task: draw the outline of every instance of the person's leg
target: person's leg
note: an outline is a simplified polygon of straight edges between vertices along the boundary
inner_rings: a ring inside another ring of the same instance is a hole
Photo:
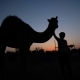
[[[65,71],[64,67],[65,69],[65,61],[64,56],[65,58],[64,52],[59,52],[59,56],[58,54],[59,58],[59,60],[61,72],[63,77],[65,78],[63,79],[66,79],[66,75]]]
[[[72,71],[70,63],[70,60],[68,56],[66,59],[66,65],[69,77],[72,78]]]
[[[66,76],[64,68],[65,67],[64,62],[62,59],[59,59],[61,72],[63,77],[65,78]]]

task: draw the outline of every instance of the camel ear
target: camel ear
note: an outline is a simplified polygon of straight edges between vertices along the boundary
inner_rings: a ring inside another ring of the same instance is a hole
[[[49,18],[48,20],[47,18],[48,22],[50,22]]]
[[[56,16],[56,19],[58,19],[58,16]]]

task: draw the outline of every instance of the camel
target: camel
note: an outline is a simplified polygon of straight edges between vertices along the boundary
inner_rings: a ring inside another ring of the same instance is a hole
[[[24,74],[26,64],[26,60],[27,54],[29,50],[31,45],[34,43],[43,43],[49,40],[53,35],[54,30],[57,28],[58,28],[58,22],[57,18],[58,18],[56,15],[55,19],[53,16],[51,19],[47,19],[49,23],[47,28],[46,30],[42,32],[38,32],[31,28],[30,25],[21,20],[19,17],[10,15],[6,17],[2,22],[0,29],[0,48],[1,60],[3,63],[3,55],[6,48],[6,46],[15,48],[19,48],[20,60],[20,65],[23,65],[23,70],[24,68],[23,72]]]

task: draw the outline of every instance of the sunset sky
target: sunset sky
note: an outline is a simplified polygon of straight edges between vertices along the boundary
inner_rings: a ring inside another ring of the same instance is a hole
[[[29,24],[33,29],[39,32],[41,32],[45,30],[48,26],[48,22],[47,19],[49,19],[49,18],[58,16],[58,21],[59,21],[58,23],[59,27],[55,32],[58,37],[58,34],[62,31],[66,33],[66,37],[65,38],[68,42],[68,44],[73,44],[73,43],[75,44],[75,48],[80,48],[80,0],[0,0],[0,26],[1,24],[1,23],[6,16],[11,15],[15,15],[19,17],[25,22]],[[44,43],[38,44],[40,43],[33,43],[30,49],[30,50],[34,50],[36,46],[37,47],[41,47],[46,50],[52,50],[56,49],[53,47],[55,47],[54,40],[55,40],[53,36],[50,40]],[[57,41],[56,44],[57,46]]]

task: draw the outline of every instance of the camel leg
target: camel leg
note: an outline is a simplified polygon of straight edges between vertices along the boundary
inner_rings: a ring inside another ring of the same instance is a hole
[[[3,67],[3,61],[5,52],[6,46],[4,46],[1,42],[0,47],[0,76],[3,77],[4,76]],[[2,44],[2,45],[1,46],[1,44]]]
[[[26,47],[23,47],[19,49],[19,69],[20,67],[22,71],[22,75],[24,76],[21,77],[25,77],[25,72],[27,59],[27,53],[28,51]]]

